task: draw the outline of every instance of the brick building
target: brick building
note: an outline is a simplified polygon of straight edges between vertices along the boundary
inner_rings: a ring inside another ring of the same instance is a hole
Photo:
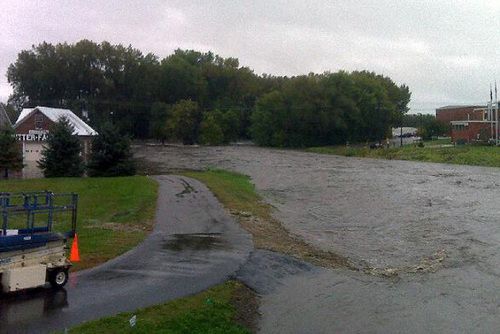
[[[468,105],[463,106],[447,106],[436,109],[436,119],[444,123],[448,124],[452,121],[482,120],[484,119],[487,108],[486,106]]]
[[[91,140],[93,136],[97,135],[97,132],[93,129],[70,110],[65,109],[42,107],[39,106],[34,108],[23,109],[14,127],[16,135],[22,146],[23,158],[26,167],[24,172],[26,176],[38,176],[36,162],[40,160],[42,156],[41,153],[51,127],[55,123],[64,116],[74,128],[74,134],[78,136],[81,142],[84,159],[89,155],[91,147]]]
[[[436,119],[446,124],[450,125],[450,132],[447,134],[451,136],[452,142],[462,141],[468,143],[476,141],[482,141],[487,140],[493,136],[492,127],[492,121],[488,119],[488,110],[487,106],[469,105],[464,106],[447,106],[436,109]]]

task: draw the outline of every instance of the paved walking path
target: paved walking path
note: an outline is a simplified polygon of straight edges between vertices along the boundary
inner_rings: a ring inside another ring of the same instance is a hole
[[[73,274],[65,290],[55,292],[49,289],[40,289],[4,298],[0,302],[0,333],[40,333],[69,328],[78,323],[164,302],[177,298],[193,294],[225,281],[237,272],[241,265],[246,262],[253,247],[251,237],[238,226],[225,212],[221,205],[202,183],[188,178],[176,176],[158,176],[159,192],[156,223],[153,232],[141,245],[120,257],[93,269]]]

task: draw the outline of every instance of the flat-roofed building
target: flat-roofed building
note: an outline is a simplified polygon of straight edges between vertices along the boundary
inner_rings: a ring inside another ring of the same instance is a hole
[[[493,132],[492,122],[489,118],[487,106],[473,105],[459,105],[455,106],[447,106],[436,109],[436,119],[450,126],[449,134],[453,142],[461,141],[469,143],[476,141],[483,141],[487,140],[493,136],[492,130]]]

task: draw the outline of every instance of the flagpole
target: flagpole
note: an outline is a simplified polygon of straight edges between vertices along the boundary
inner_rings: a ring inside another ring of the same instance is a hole
[[[496,137],[495,135],[496,140],[495,144],[498,145],[498,104],[497,87],[497,83],[495,79],[495,114],[496,124],[495,122],[496,128]]]
[[[494,132],[493,113],[492,107],[493,105],[493,100],[492,85],[490,82],[490,101],[488,105],[488,119],[490,123],[490,137],[492,141],[494,138]]]

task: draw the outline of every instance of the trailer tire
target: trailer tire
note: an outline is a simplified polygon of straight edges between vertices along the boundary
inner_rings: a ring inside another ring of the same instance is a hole
[[[65,285],[68,281],[69,277],[68,270],[67,268],[57,268],[59,269],[52,270],[49,274],[49,281],[52,287],[56,289],[59,289],[65,286]]]

